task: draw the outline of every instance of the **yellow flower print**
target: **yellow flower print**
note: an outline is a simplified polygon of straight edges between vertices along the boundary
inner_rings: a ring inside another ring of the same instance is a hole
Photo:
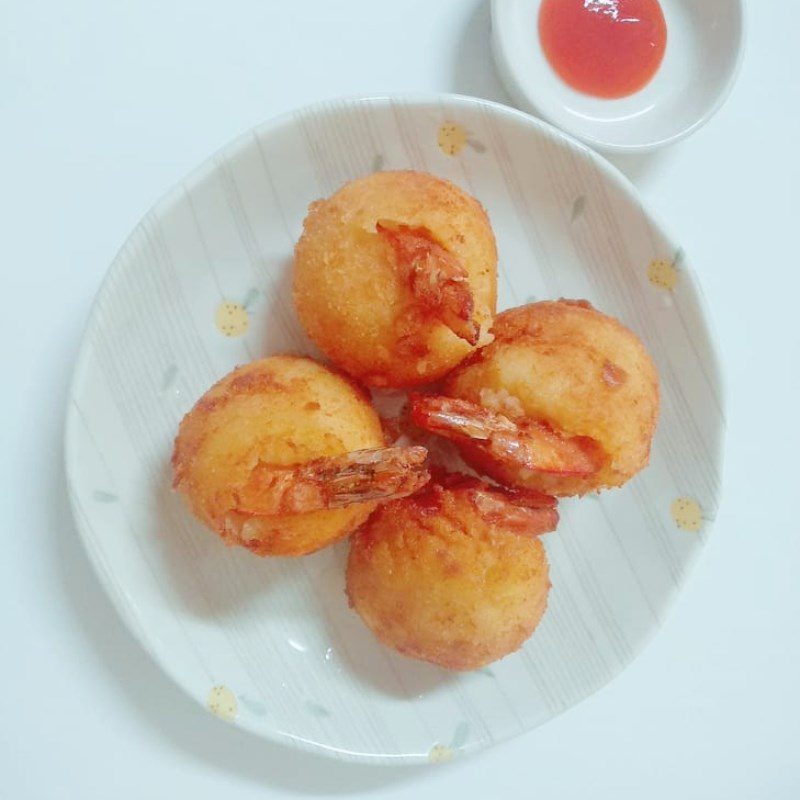
[[[467,132],[465,128],[457,123],[451,122],[444,122],[439,126],[437,139],[439,147],[445,155],[455,156],[461,153],[467,145]]]
[[[236,697],[230,689],[222,685],[211,687],[207,699],[207,706],[210,711],[217,716],[226,721],[231,722],[236,718],[238,711],[238,706]]]
[[[249,316],[243,305],[229,301],[224,301],[217,309],[215,316],[215,324],[220,333],[228,337],[237,337],[243,335],[248,330],[249,324]]]
[[[703,522],[702,511],[699,504],[693,499],[686,497],[678,497],[672,503],[670,509],[671,515],[677,527],[684,531],[693,532],[700,532]]]
[[[428,757],[429,762],[434,763],[443,763],[453,759],[454,751],[450,748],[441,744],[435,744],[429,752]]]
[[[682,248],[678,248],[671,262],[664,259],[656,259],[650,262],[648,266],[647,273],[649,281],[655,286],[671,291],[675,289],[679,278],[680,271],[680,263],[682,262],[684,255]]]
[[[673,264],[665,260],[652,260],[649,265],[647,272],[649,281],[655,286],[669,290],[673,290],[677,284],[678,276],[678,272]]]
[[[458,123],[450,121],[445,121],[438,127],[437,138],[438,146],[445,155],[450,156],[457,156],[468,146],[478,153],[484,153],[486,149],[485,145],[473,138],[471,138],[468,130]]]

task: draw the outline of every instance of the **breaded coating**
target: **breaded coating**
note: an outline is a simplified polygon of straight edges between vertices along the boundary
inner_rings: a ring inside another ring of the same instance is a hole
[[[312,339],[338,366],[368,385],[379,387],[411,387],[439,380],[485,340],[495,312],[497,258],[495,241],[488,217],[479,202],[448,181],[424,173],[409,171],[379,172],[348,183],[329,198],[312,203],[296,248],[293,280],[294,298],[299,318]]]
[[[185,497],[193,514],[230,544],[242,545],[259,555],[298,555],[313,552],[348,535],[370,515],[377,502],[351,502],[341,507],[319,508],[325,504],[306,484],[278,479],[298,474],[296,467],[326,457],[337,457],[355,451],[385,447],[381,423],[365,392],[349,379],[330,370],[308,358],[278,355],[238,368],[214,385],[182,420],[173,453],[174,485]],[[301,513],[273,513],[276,509],[312,507],[318,509]],[[277,490],[283,491],[275,508],[268,507]]]
[[[454,670],[475,670],[518,649],[534,630],[545,611],[550,584],[545,550],[537,534],[556,528],[558,518],[552,498],[505,492],[475,479],[450,476],[444,481],[430,482],[419,494],[383,505],[352,538],[347,569],[347,592],[350,604],[382,643],[404,654]]]
[[[519,463],[489,457],[486,446],[458,443],[465,459],[475,468],[505,485],[528,487],[559,496],[580,495],[593,490],[621,486],[647,464],[659,410],[659,385],[657,371],[641,340],[617,320],[598,311],[584,301],[541,302],[511,309],[499,314],[492,330],[496,339],[453,372],[444,384],[444,394],[475,403],[502,415],[522,427],[537,423],[565,439],[574,436],[585,450],[585,439],[600,446],[598,468],[588,474],[562,473],[520,468]]]

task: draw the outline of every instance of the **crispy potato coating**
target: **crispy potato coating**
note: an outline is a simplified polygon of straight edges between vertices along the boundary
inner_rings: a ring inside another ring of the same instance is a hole
[[[516,422],[531,420],[544,424],[565,437],[588,437],[601,447],[600,467],[591,474],[563,474],[519,468],[517,464],[488,457],[486,449],[466,443],[460,445],[464,458],[474,467],[504,484],[534,488],[555,495],[580,495],[590,491],[622,485],[647,464],[659,409],[659,390],[657,370],[640,339],[618,321],[598,311],[584,301],[541,302],[512,309],[499,314],[492,329],[496,339],[450,375],[444,386],[445,394],[480,404]]]
[[[252,498],[258,499],[258,485],[253,482],[265,464],[271,468],[290,467],[327,456],[336,456],[369,448],[382,448],[385,443],[380,421],[366,394],[355,383],[307,358],[278,355],[240,367],[215,384],[183,419],[177,436],[172,460],[175,486],[185,497],[194,514],[228,543],[242,545],[258,555],[298,555],[313,552],[348,535],[365,520],[376,506],[376,502],[356,502],[342,507],[287,514],[259,513],[250,508]],[[300,495],[299,502],[309,495],[307,491]]]
[[[329,198],[311,204],[302,235],[295,248],[294,297],[299,318],[313,340],[340,367],[370,386],[403,387],[420,385],[440,379],[485,340],[495,312],[497,255],[494,236],[487,215],[479,202],[449,182],[424,173],[410,171],[378,172],[347,184]]]
[[[474,670],[517,650],[535,629],[545,610],[550,585],[545,550],[537,534],[554,529],[558,518],[551,499],[533,495],[523,500],[475,479],[457,479],[448,485],[431,482],[419,494],[383,505],[352,538],[347,568],[347,592],[350,604],[382,643],[408,656],[455,670]]]

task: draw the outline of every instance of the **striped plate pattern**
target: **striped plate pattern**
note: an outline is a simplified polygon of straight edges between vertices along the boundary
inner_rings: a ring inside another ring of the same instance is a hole
[[[66,431],[69,488],[78,529],[101,580],[129,627],[178,685],[221,718],[269,738],[354,761],[443,761],[537,726],[599,689],[627,665],[659,625],[709,532],[718,504],[724,427],[723,401],[718,362],[701,293],[683,252],[641,204],[632,186],[604,160],[556,130],[526,115],[486,102],[451,95],[334,101],[286,115],[247,133],[206,162],[149,211],[120,250],[97,297],[75,370]],[[621,490],[564,504],[559,532],[545,536],[553,586],[544,622],[521,651],[475,674],[453,674],[384,650],[347,607],[343,589],[346,543],[301,560],[259,559],[240,549],[229,549],[195,522],[170,490],[169,454],[178,422],[200,394],[235,365],[269,354],[287,351],[316,354],[294,315],[289,287],[291,256],[308,204],[367,171],[398,168],[426,170],[454,181],[484,202],[500,243],[500,308],[544,298],[585,298],[624,321],[645,339],[662,376],[663,410],[649,468]]]

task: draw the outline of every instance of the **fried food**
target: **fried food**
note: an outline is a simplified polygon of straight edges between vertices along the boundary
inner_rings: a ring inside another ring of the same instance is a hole
[[[547,425],[536,420],[523,418],[516,422],[503,415],[466,400],[441,396],[416,395],[411,397],[411,418],[419,427],[466,446],[480,455],[483,460],[519,472],[525,470],[568,476],[588,477],[596,473],[602,464],[603,452],[593,439],[586,437],[570,437],[555,432]]]
[[[175,487],[184,495],[193,513],[228,543],[241,545],[260,555],[298,555],[313,552],[348,535],[368,517],[380,500],[404,496],[420,488],[429,479],[425,466],[426,450],[421,447],[386,447],[381,423],[366,394],[355,383],[307,358],[277,355],[237,369],[213,386],[183,419],[175,443],[172,461]]]
[[[464,458],[471,466],[505,485],[532,488],[558,496],[575,495],[622,485],[647,464],[659,409],[659,390],[657,370],[640,339],[620,322],[594,309],[587,301],[562,301],[530,304],[505,311],[495,319],[493,343],[479,351],[450,375],[444,385],[444,394],[474,405],[446,406],[443,411],[422,403],[417,410],[416,423],[456,440]],[[491,412],[487,417],[476,405]]]
[[[556,528],[558,517],[554,499],[533,491],[503,489],[463,475],[443,475],[432,481],[420,493],[382,505],[352,538],[347,568],[347,591],[349,602],[380,641],[406,655],[456,670],[474,670],[517,650],[535,629],[545,610],[550,585],[546,555],[538,535]]]
[[[488,218],[479,202],[449,182],[425,173],[409,171],[379,172],[347,184],[329,198],[311,204],[302,235],[295,248],[293,295],[300,320],[313,340],[339,366],[368,385],[379,387],[410,387],[439,380],[483,342],[492,323],[496,302],[496,244]]]
[[[238,512],[266,516],[304,513],[308,511],[344,507],[369,500],[405,496],[419,488],[427,454],[425,448],[412,446],[368,449],[349,452],[341,456],[324,457],[294,466],[282,467],[261,461],[254,467],[246,484],[238,488],[233,499]]]

